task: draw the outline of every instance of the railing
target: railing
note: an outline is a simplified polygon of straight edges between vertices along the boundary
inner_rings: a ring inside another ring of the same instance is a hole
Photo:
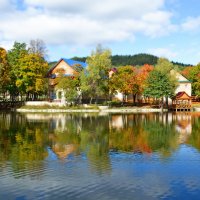
[[[175,111],[182,110],[191,110],[191,104],[173,104],[171,107],[172,110],[177,110]]]

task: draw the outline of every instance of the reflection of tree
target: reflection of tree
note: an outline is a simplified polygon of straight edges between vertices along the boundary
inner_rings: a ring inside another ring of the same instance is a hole
[[[15,135],[16,143],[12,145],[11,152],[9,157],[12,162],[13,167],[16,172],[26,169],[31,170],[35,170],[38,172],[39,170],[42,166],[42,162],[47,155],[47,151],[44,145],[45,145],[46,138],[41,129],[37,128],[34,130],[26,129],[23,133],[21,132],[17,132],[16,137]]]
[[[0,128],[1,126],[0,133],[0,162],[8,160],[12,161],[12,165],[15,172],[19,172],[19,171],[27,169],[31,170],[41,168],[41,162],[37,162],[43,160],[47,156],[47,152],[45,146],[47,142],[46,138],[47,138],[43,130],[44,127],[40,124],[29,124],[23,115],[15,114],[3,114],[3,115],[0,121]]]
[[[106,173],[111,170],[109,153],[110,149],[114,151],[151,153],[157,151],[163,156],[167,156],[179,146],[179,134],[175,128],[178,118],[157,114],[144,114],[114,115],[100,116],[87,114],[74,114],[58,115],[52,116],[46,120],[39,120],[39,115],[37,115],[38,119],[27,119],[25,115],[17,114],[5,114],[0,113],[0,163],[5,164],[7,160],[11,161],[14,169],[16,173],[21,171],[41,169],[43,166],[42,162],[47,156],[47,147],[50,147],[57,154],[58,158],[64,159],[68,158],[69,154],[80,155],[82,152],[87,158],[91,169],[98,173]],[[200,129],[200,118],[192,118],[193,127],[192,128],[192,135],[188,138],[187,143],[200,150],[200,137],[198,133]]]
[[[121,129],[115,126],[110,128],[110,133],[109,142],[110,148],[120,151],[131,152],[139,152],[150,153],[156,151],[160,152],[163,156],[169,155],[169,153],[177,148],[178,144],[178,136],[175,130],[174,124],[165,123],[164,117],[157,114],[135,114],[133,115],[126,115],[126,120],[122,120],[127,124],[121,124]],[[116,119],[115,117],[111,119]],[[114,122],[110,124],[115,124]],[[166,118],[169,116],[165,116]]]
[[[1,162],[4,161],[8,160],[10,155],[11,149],[13,144],[15,144],[15,137],[17,129],[19,130],[23,130],[24,129],[25,121],[23,116],[14,114],[15,113],[0,113],[0,160]],[[19,122],[22,125],[18,126]]]
[[[63,130],[59,129],[55,130],[54,133],[50,134],[51,147],[55,154],[61,159],[66,159],[69,154],[80,154],[80,151],[84,151],[90,163],[90,165],[95,172],[102,173],[110,170],[109,151],[109,137],[108,133],[109,133],[108,129],[109,125],[107,117],[99,117],[92,115],[85,116],[83,115],[68,115],[65,122],[65,126]]]
[[[143,152],[148,153],[152,152],[148,144],[146,133],[143,128],[142,126],[146,121],[146,116],[144,115],[136,114],[138,115],[133,114],[135,115],[124,115],[126,116],[121,115],[122,118],[127,120],[123,120],[123,123],[120,130],[119,127],[115,127],[115,126],[110,129],[109,144],[110,148],[114,150],[120,151],[131,152]],[[113,120],[117,119],[114,117],[112,117]],[[116,123],[111,123],[114,124]]]
[[[142,139],[141,135],[143,134],[140,131],[139,134],[134,131],[135,130],[129,127],[129,128],[126,129],[122,131],[124,132],[117,130],[112,130],[114,131],[110,132],[109,143],[110,148],[114,150],[115,151],[123,151],[127,152],[138,151],[142,151],[142,150],[141,146],[144,145],[145,141],[141,141]],[[140,140],[140,144],[138,143],[138,139]]]
[[[99,117],[95,118],[93,117],[86,121],[84,119],[83,124],[83,130],[81,133],[81,149],[86,152],[86,154],[90,163],[92,170],[101,174],[102,173],[110,171],[111,167],[110,168],[109,149],[109,137],[108,132],[109,134],[108,123],[109,125],[108,120],[106,117]]]
[[[200,117],[194,117],[192,123],[192,133],[188,139],[187,143],[191,145],[200,151],[200,133],[199,135],[200,127]]]
[[[178,146],[178,133],[177,135],[173,124],[162,124],[161,122],[155,121],[150,121],[150,122],[144,125],[144,129],[147,133],[148,144],[153,151],[157,151],[162,154],[161,155],[165,156],[169,156]]]

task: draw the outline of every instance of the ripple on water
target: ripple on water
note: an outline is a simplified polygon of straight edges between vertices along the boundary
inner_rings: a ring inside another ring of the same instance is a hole
[[[189,199],[197,199],[200,193],[199,186],[200,181],[199,154],[196,150],[191,150],[188,146],[181,146],[171,159],[166,159],[160,158],[158,154],[151,154],[112,152],[108,155],[102,155],[100,158],[96,159],[95,155],[88,157],[84,154],[70,157],[65,160],[48,160],[43,161],[18,163],[14,166],[12,162],[7,162],[1,167],[0,174],[0,199],[39,199],[44,200],[69,199],[84,199],[91,200],[96,199],[98,200],[103,199],[107,200],[116,199],[144,199],[183,199],[186,197]],[[188,155],[192,155],[187,158],[185,152],[187,148]]]

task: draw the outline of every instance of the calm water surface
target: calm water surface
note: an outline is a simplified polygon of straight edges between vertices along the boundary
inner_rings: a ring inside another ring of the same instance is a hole
[[[192,114],[186,114],[182,113],[176,114],[135,114],[123,115],[119,114],[109,115],[85,114],[30,114],[0,113],[0,199],[4,200],[27,200],[31,199],[52,200],[69,200],[73,199],[96,200],[147,199],[200,199],[200,113]]]

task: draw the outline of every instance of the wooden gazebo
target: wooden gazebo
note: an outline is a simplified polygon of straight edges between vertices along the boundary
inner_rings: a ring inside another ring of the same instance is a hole
[[[184,92],[178,92],[172,99],[172,110],[179,111],[189,111],[191,110],[192,98],[192,97],[187,94],[187,93],[183,91]]]

